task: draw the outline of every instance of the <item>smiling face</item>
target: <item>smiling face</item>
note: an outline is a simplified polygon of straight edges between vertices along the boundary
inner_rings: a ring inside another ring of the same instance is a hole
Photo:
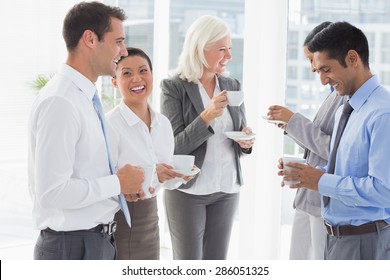
[[[136,56],[128,56],[122,59],[118,64],[116,72],[116,78],[113,78],[112,80],[114,87],[119,89],[123,98],[123,100],[128,107],[136,106],[141,105],[147,105],[147,100],[152,91],[153,87],[153,75],[147,60],[140,56],[134,55]]]
[[[329,59],[327,52],[315,52],[313,58],[313,62],[315,66],[317,73],[319,73],[321,82],[324,85],[328,84],[334,88],[338,95],[343,96],[347,95],[350,96],[354,94],[360,86],[358,83],[357,75],[356,64],[359,59],[355,51],[349,51],[345,59],[347,67],[342,66],[336,59]]]
[[[124,41],[125,37],[124,29],[122,21],[116,18],[111,18],[111,31],[105,33],[103,39],[100,41],[97,40],[97,43],[94,67],[92,67],[98,71],[97,76],[104,75],[115,76],[115,72],[117,67],[116,63],[120,58],[122,56],[126,56],[127,52]]]
[[[227,36],[222,39],[216,42],[212,45],[208,47],[204,50],[204,55],[206,60],[209,67],[204,69],[204,73],[210,73],[213,75],[218,74],[222,74],[226,70],[226,66],[228,62],[232,57],[231,52],[232,45],[230,36]]]

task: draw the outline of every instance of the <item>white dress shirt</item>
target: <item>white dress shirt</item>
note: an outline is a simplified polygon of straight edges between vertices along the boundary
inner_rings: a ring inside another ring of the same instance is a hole
[[[151,127],[150,131],[145,123],[122,101],[119,105],[106,114],[108,132],[110,141],[109,141],[112,160],[116,170],[126,164],[131,164],[137,166],[155,165],[159,163],[164,163],[172,165],[172,158],[174,150],[174,138],[171,124],[167,118],[163,115],[154,111],[149,107],[151,118]],[[178,187],[185,181],[179,178],[175,178],[167,181],[163,184],[159,183],[157,175],[155,172],[152,185],[156,190],[155,195],[161,187],[168,189],[173,189]]]
[[[50,228],[57,231],[65,231],[87,229],[91,228],[101,223],[107,223],[113,220],[114,214],[119,210],[118,197],[120,190],[119,177],[110,173],[105,142],[99,118],[93,106],[92,99],[96,90],[95,85],[83,75],[65,63],[39,94],[32,108],[29,123],[29,157],[28,161],[29,187],[33,202],[33,216],[38,229]]]
[[[213,120],[211,124],[215,134],[207,140],[207,149],[203,165],[202,164],[201,172],[195,183],[191,188],[185,189],[178,189],[187,193],[197,195],[206,195],[218,192],[231,193],[237,193],[240,189],[240,185],[236,183],[237,179],[237,170],[235,164],[235,156],[233,147],[233,143],[225,134],[226,131],[233,131],[233,123],[229,112],[226,107],[223,111],[223,115]],[[211,100],[203,86],[199,83],[199,89],[203,104],[206,109]],[[216,86],[214,90],[214,96],[217,96],[221,91],[217,77],[216,80]]]

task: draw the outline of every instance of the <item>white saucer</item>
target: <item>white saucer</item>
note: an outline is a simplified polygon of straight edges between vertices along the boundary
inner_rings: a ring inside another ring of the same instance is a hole
[[[193,176],[200,172],[200,169],[197,167],[193,168],[191,171],[179,170],[172,170],[183,175],[188,176]]]
[[[283,124],[287,124],[286,122],[279,120],[271,120],[267,118],[269,117],[265,116],[261,116],[263,119],[270,123]]]
[[[225,135],[229,138],[235,141],[242,141],[254,139],[256,135],[255,133],[248,134],[244,132],[238,131],[228,131],[230,132],[225,132]]]

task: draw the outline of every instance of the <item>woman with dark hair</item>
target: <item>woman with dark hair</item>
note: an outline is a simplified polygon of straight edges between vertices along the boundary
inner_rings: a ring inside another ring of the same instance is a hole
[[[152,186],[153,195],[150,199],[138,200],[137,195],[130,195],[126,197],[131,217],[131,228],[128,227],[122,212],[118,212],[115,217],[117,224],[117,230],[115,234],[118,251],[117,259],[160,259],[160,253],[159,232],[156,194],[160,187],[174,188],[191,179],[173,171],[171,164],[174,146],[173,132],[169,120],[164,116],[154,111],[148,103],[148,98],[152,92],[153,81],[152,64],[146,53],[136,48],[127,48],[128,56],[123,57],[119,60],[116,75],[112,80],[113,86],[121,91],[122,99],[120,104],[106,115],[110,140],[110,148],[114,165],[119,166],[126,162],[138,166],[155,166],[156,172],[153,177]]]

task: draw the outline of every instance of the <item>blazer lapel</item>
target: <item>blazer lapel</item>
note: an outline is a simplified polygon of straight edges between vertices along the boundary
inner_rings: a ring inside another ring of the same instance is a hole
[[[188,97],[193,105],[198,115],[205,109],[200,95],[198,85],[194,83],[188,83],[187,81],[183,81],[183,85],[188,96]],[[240,107],[232,107],[228,106],[227,108],[231,116],[233,123],[233,129],[236,131],[240,129],[239,119]],[[225,89],[229,90],[229,85],[225,82],[227,81],[218,77],[219,84],[221,91]]]
[[[189,98],[191,102],[194,106],[198,114],[200,114],[204,109],[203,103],[201,97],[199,93],[199,89],[197,84],[193,83],[188,83],[187,81],[183,81],[184,87]]]

